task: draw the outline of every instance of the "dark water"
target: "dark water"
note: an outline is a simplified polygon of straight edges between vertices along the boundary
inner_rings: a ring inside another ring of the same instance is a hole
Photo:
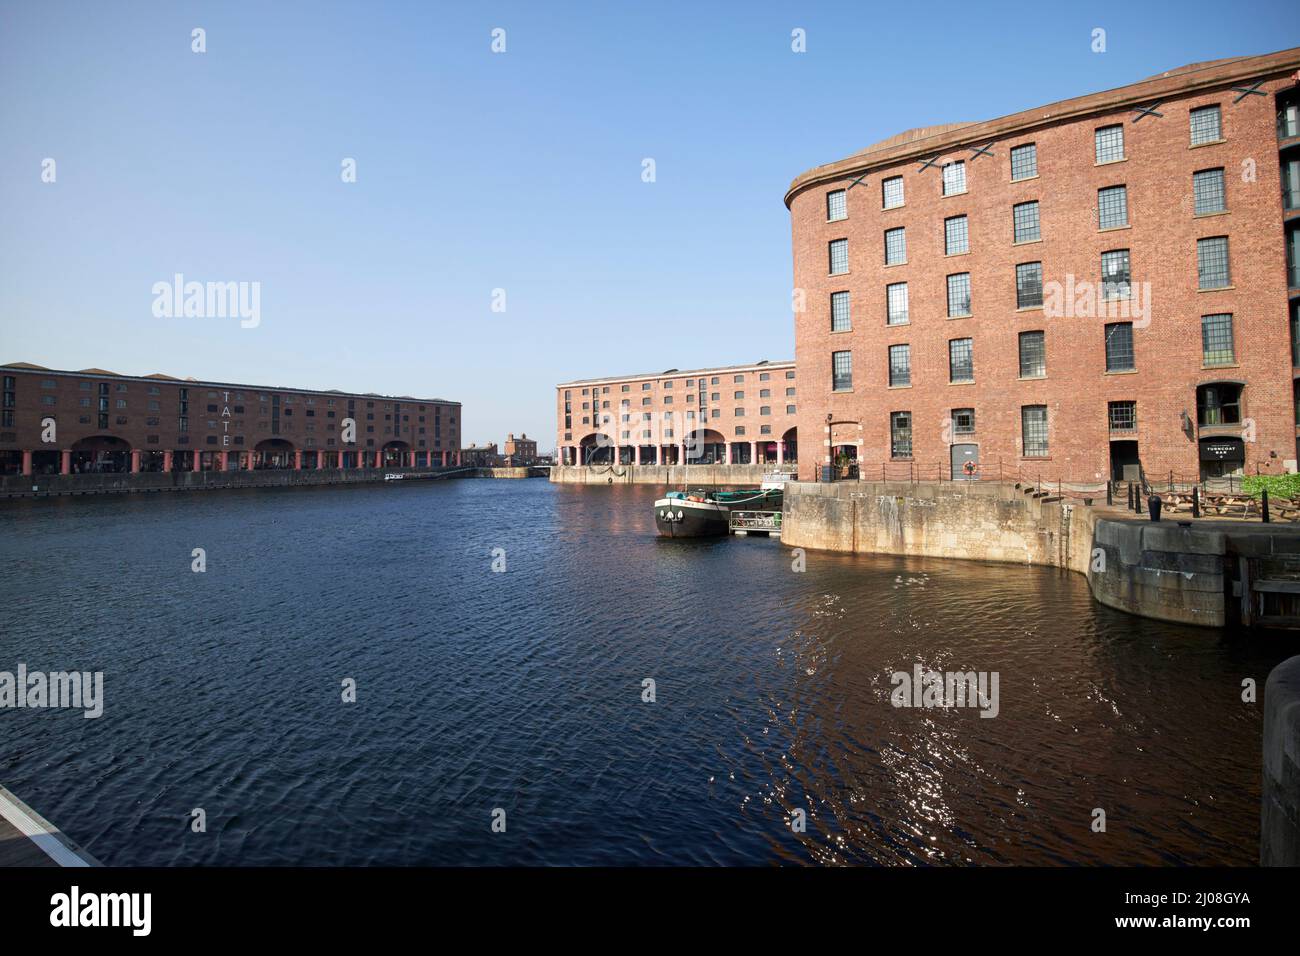
[[[314,864],[1255,863],[1258,851],[1261,705],[1240,701],[1242,678],[1263,679],[1296,643],[1161,625],[1095,606],[1080,576],[1022,567],[809,553],[806,573],[792,572],[790,550],[767,540],[663,541],[654,536],[650,488],[581,488],[485,480],[346,488],[20,502],[0,506],[0,670],[103,670],[107,704],[100,720],[61,710],[0,710],[0,780],[108,864]],[[923,667],[1000,673],[1000,715],[891,707],[888,674]],[[190,832],[192,809],[206,810],[207,833]],[[341,702],[342,679],[356,679],[357,703]],[[807,833],[789,828],[792,809],[807,811]],[[190,571],[194,547],[206,549],[207,572]],[[490,832],[493,808],[506,810],[506,833]],[[1095,807],[1107,811],[1107,833],[1090,830]],[[493,548],[505,548],[506,573],[492,573]],[[656,702],[641,701],[645,677],[656,681]]]

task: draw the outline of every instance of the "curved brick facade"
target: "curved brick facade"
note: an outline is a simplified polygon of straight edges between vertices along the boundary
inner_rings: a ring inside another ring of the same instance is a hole
[[[800,376],[799,431],[805,442],[799,477],[809,480],[820,463],[856,456],[863,477],[946,476],[975,451],[979,472],[1089,482],[1120,476],[1139,459],[1149,477],[1186,479],[1243,468],[1247,473],[1292,471],[1297,455],[1291,332],[1300,286],[1295,266],[1296,180],[1288,164],[1300,158],[1300,140],[1278,115],[1297,100],[1300,49],[1197,66],[1118,89],[991,121],[914,131],[797,178],[786,197],[792,220],[794,284],[805,296],[805,310],[796,314],[796,362]],[[907,284],[907,321],[888,325],[887,285]],[[907,241],[905,261],[886,265],[886,231],[902,228]],[[851,354],[852,384],[834,388],[832,354]],[[832,294],[847,292],[848,328],[833,330]],[[1012,176],[1011,149],[1030,144],[1037,162]],[[1038,232],[1024,207],[1021,242],[1015,236],[1014,207],[1037,202]],[[902,183],[902,205],[885,209],[884,182],[897,177]],[[956,308],[950,308],[948,276],[969,276],[969,310],[961,309],[963,279],[953,279]],[[1034,301],[1033,263],[1041,263],[1042,305]],[[1099,190],[1125,188],[1127,217],[1116,223],[1119,194]],[[1045,369],[1038,375],[1036,356],[1035,332],[1041,332]],[[1222,242],[1197,243],[1226,236],[1227,278],[1220,274]],[[1231,316],[1232,350],[1223,341],[1224,320],[1204,316]],[[1222,170],[1222,212],[1215,205],[1216,170]],[[1122,285],[1123,251],[1127,251],[1130,282]],[[1112,300],[1088,304],[1088,288]],[[891,346],[898,372],[890,385]],[[1045,448],[1038,427],[1046,414]],[[1022,342],[1030,363],[1022,373]],[[846,271],[833,275],[836,256]]]

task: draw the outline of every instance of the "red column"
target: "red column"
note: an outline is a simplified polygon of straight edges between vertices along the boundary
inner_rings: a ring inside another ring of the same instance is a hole
[[[23,450],[22,455],[22,474],[28,476],[32,475],[32,452],[29,450]]]
[[[171,473],[173,466],[173,452],[167,449],[164,453],[164,473]]]
[[[193,472],[200,472],[202,469],[202,460],[201,462],[202,451],[196,448],[193,452]]]
[[[319,449],[316,453],[316,470],[321,470],[324,466],[324,462],[325,452]]]
[[[441,467],[447,467],[447,453],[444,449],[441,453]]]
[[[228,467],[228,452],[224,450],[220,452],[220,470],[223,472],[227,471]]]
[[[60,475],[69,475],[71,472],[71,450],[63,450],[61,453],[61,464]]]
[[[302,454],[301,450],[295,450],[295,470],[302,470]]]
[[[137,449],[133,449],[131,452],[131,473],[136,474],[140,472],[140,458],[141,452]]]

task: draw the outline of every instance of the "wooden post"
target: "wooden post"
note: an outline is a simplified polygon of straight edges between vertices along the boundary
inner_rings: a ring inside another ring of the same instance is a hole
[[[1194,485],[1192,491],[1192,518],[1200,518],[1200,508],[1199,485]]]
[[[1262,523],[1270,523],[1269,500],[1268,490],[1266,486],[1262,491],[1261,506],[1261,517]]]

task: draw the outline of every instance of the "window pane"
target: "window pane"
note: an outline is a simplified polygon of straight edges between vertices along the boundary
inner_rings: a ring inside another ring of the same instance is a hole
[[[949,344],[950,360],[950,382],[962,382],[973,381],[973,340],[968,338],[950,340]]]
[[[1041,307],[1043,303],[1042,274],[1041,262],[1017,264],[1016,269],[1017,308]]]
[[[969,273],[953,274],[947,277],[948,295],[948,317],[954,317],[970,316],[971,312],[971,289]]]
[[[1107,371],[1127,371],[1135,369],[1132,333],[1132,322],[1106,324],[1105,331],[1106,366]]]
[[[889,346],[889,382],[890,386],[910,385],[910,346],[906,344]]]
[[[850,351],[840,351],[832,353],[833,379],[833,390],[846,390],[852,388],[852,363]]]
[[[832,275],[842,274],[848,272],[848,258],[847,239],[839,239],[829,242],[829,270]]]
[[[831,298],[832,331],[845,331],[851,329],[850,304],[850,293],[846,291],[832,293]]]
[[[965,215],[945,219],[945,252],[949,255],[964,253],[969,251],[968,221]]]
[[[1121,401],[1119,402],[1109,402],[1108,407],[1108,423],[1110,431],[1132,431],[1136,429],[1136,403],[1132,401]]]
[[[1217,365],[1234,364],[1234,350],[1231,313],[1202,316],[1203,358],[1203,365]]]
[[[887,325],[906,324],[909,320],[909,303],[907,283],[895,283],[887,286]]]
[[[902,177],[893,177],[884,180],[882,185],[883,195],[883,208],[890,209],[904,204],[904,190]]]
[[[1098,129],[1095,133],[1096,163],[1102,163],[1124,159],[1123,125],[1114,125]]]
[[[1043,331],[1020,332],[1019,341],[1019,351],[1020,377],[1040,377],[1045,376],[1045,340]]]
[[[1034,456],[1040,457],[1048,455],[1048,442],[1047,411],[1046,406],[1022,406],[1022,425],[1023,455],[1028,456]]]
[[[1198,240],[1197,245],[1199,289],[1223,288],[1230,284],[1227,237],[1214,237]]]
[[[827,221],[836,221],[846,219],[847,215],[846,190],[838,190],[827,193]]]
[[[1117,186],[1100,189],[1098,193],[1098,206],[1099,228],[1111,228],[1128,224],[1126,192],[1126,186]]]
[[[892,412],[891,417],[891,456],[895,458],[906,458],[912,456],[912,439],[911,416],[910,412]]]
[[[973,408],[953,409],[951,415],[954,434],[963,435],[973,434],[975,430],[975,412]]]
[[[964,161],[957,161],[943,166],[943,195],[951,195],[966,192],[966,181]]]
[[[1190,111],[1191,144],[1195,145],[1208,142],[1213,142],[1221,139],[1221,125],[1220,108],[1216,106],[1209,106],[1196,109]]]
[[[1102,275],[1102,294],[1104,299],[1121,299],[1130,297],[1131,280],[1130,271],[1129,249],[1104,252],[1101,257]]]
[[[885,258],[886,264],[894,264],[906,262],[906,249],[905,230],[901,227],[885,231]]]
[[[1193,179],[1195,210],[1197,215],[1224,211],[1226,207],[1224,181],[1224,172],[1222,168],[1195,172]]]
[[[1040,230],[1038,201],[1026,202],[1013,206],[1014,234],[1014,242],[1020,242],[1036,240],[1041,238]]]
[[[1011,150],[1011,178],[1015,180],[1033,177],[1037,175],[1036,145],[1032,143],[1016,147]]]

